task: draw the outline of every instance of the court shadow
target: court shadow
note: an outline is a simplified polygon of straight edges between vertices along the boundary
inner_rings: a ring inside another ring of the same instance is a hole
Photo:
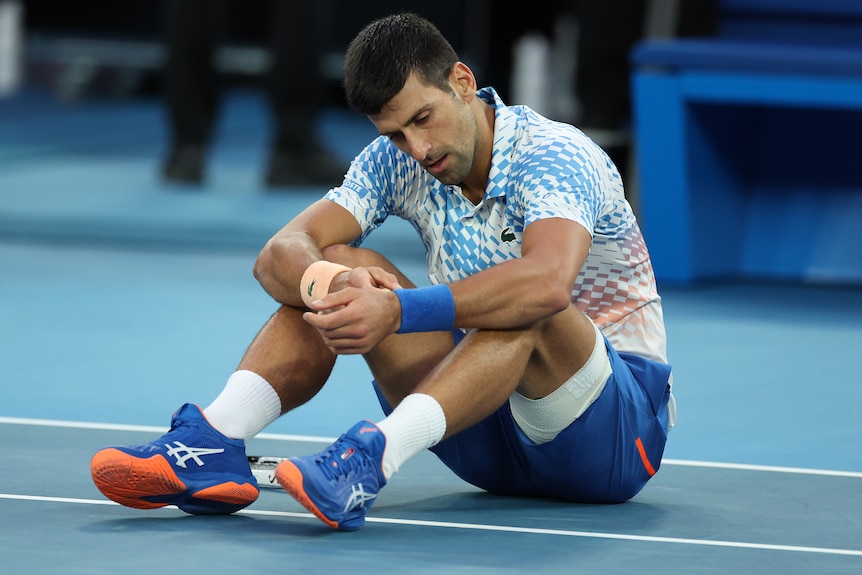
[[[147,536],[155,535],[175,537],[179,535],[186,536],[190,535],[211,537],[216,542],[220,536],[228,537],[232,543],[248,539],[250,543],[272,537],[282,538],[286,536],[299,537],[317,537],[324,536],[331,531],[314,518],[298,518],[277,516],[269,517],[250,516],[241,514],[209,516],[181,515],[162,516],[146,515],[98,520],[83,526],[82,531],[90,533],[111,534],[123,533]]]
[[[670,509],[656,503],[634,500],[619,504],[581,504],[542,498],[500,496],[481,491],[465,491],[413,498],[381,501],[372,512],[372,516],[400,517],[428,521],[474,523],[485,525],[499,525],[546,529],[571,530],[592,530],[640,533],[647,532],[666,521]]]

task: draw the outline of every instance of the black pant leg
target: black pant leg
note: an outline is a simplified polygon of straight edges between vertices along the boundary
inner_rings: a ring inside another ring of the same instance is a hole
[[[295,148],[308,144],[316,117],[327,102],[326,80],[321,73],[321,64],[325,46],[326,32],[324,21],[324,11],[328,2],[297,2],[290,0],[274,0],[271,18],[270,45],[272,63],[267,82],[269,101],[274,121],[274,148]]]
[[[164,70],[164,87],[173,144],[205,146],[210,142],[219,104],[219,79],[213,64],[214,50],[226,26],[227,0],[168,0],[164,3],[165,15],[165,43],[167,51],[167,58]]]

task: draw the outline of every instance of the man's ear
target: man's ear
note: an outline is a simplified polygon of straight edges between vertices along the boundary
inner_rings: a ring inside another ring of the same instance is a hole
[[[459,97],[468,102],[474,98],[477,88],[476,79],[471,69],[465,64],[459,61],[455,64],[450,72],[449,82],[453,89]]]

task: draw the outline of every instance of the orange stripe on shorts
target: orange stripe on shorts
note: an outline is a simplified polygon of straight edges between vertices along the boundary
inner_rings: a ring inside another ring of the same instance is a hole
[[[652,465],[649,460],[644,446],[640,437],[636,438],[636,445],[643,463],[648,473],[651,477],[655,475],[656,471]]]

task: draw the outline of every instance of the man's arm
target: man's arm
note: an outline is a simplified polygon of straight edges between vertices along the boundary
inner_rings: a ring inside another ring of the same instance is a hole
[[[265,291],[280,303],[292,306],[303,307],[299,286],[302,275],[311,263],[323,258],[322,249],[335,244],[346,244],[358,237],[361,232],[358,222],[346,209],[326,199],[322,199],[312,204],[276,233],[267,243],[259,254],[254,267],[254,275]]]
[[[548,218],[530,224],[524,230],[521,257],[499,264],[463,280],[450,284],[456,304],[455,327],[491,329],[504,329],[526,325],[558,313],[570,305],[573,286],[589,252],[592,238],[587,230],[575,222],[560,218]]]
[[[533,223],[525,229],[522,246],[522,257],[499,264],[450,285],[455,304],[454,327],[490,329],[505,329],[524,326],[551,316],[567,308],[571,303],[571,293],[578,274],[586,259],[591,243],[590,234],[581,226],[569,220],[554,218]],[[327,345],[336,353],[365,353],[385,337],[398,330],[403,317],[399,298],[387,290],[345,290],[331,293],[312,307],[316,310],[332,313],[305,313],[306,321],[318,328]]]

